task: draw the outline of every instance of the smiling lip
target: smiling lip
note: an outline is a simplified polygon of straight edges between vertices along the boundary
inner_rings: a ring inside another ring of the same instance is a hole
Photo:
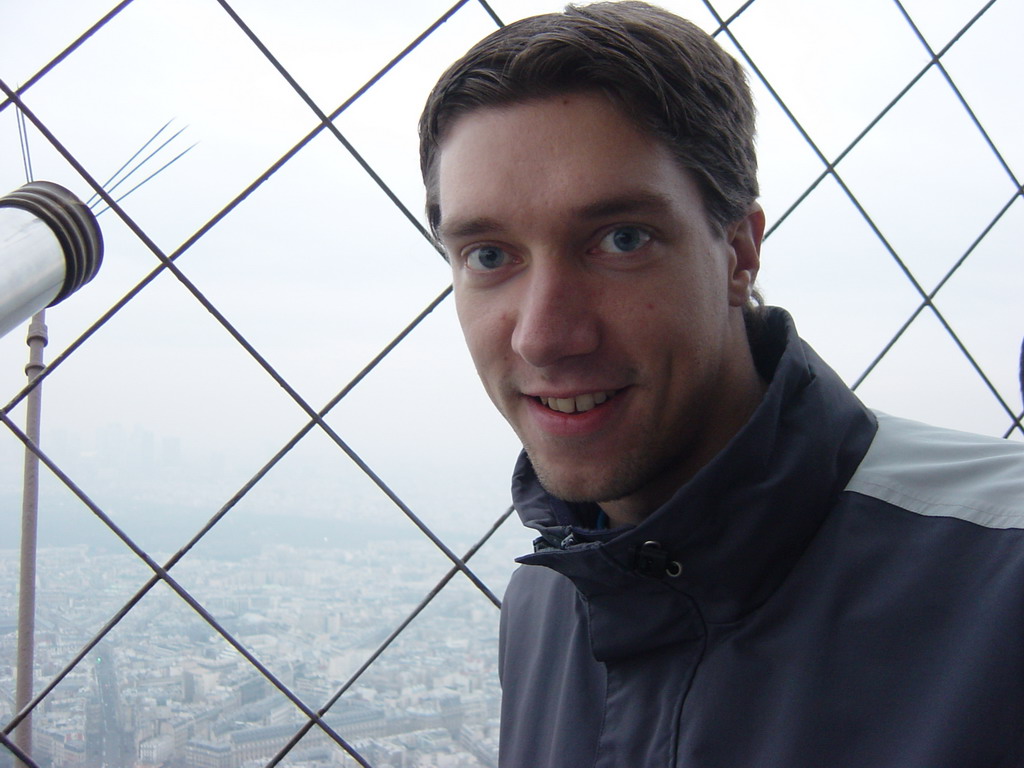
[[[585,413],[615,396],[619,390],[605,390],[564,397],[535,396],[537,400],[548,409],[564,414]]]
[[[621,419],[629,399],[629,387],[618,389],[598,390],[572,395],[558,396],[546,395],[528,395],[524,397],[526,404],[526,420],[521,426],[531,432],[536,429],[536,435],[545,439],[557,439],[586,440],[593,439]]]

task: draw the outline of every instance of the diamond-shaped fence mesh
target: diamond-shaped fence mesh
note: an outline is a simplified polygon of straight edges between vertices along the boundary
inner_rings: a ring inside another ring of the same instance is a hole
[[[94,204],[106,243],[105,263],[94,281],[46,315],[49,339],[41,382],[40,491],[33,634],[18,631],[19,540],[28,394],[23,329],[0,339],[0,495],[0,765],[336,766],[497,765],[496,608],[515,555],[528,550],[529,537],[509,518],[507,476],[518,447],[480,392],[454,320],[446,267],[424,233],[414,125],[426,93],[444,67],[497,24],[560,7],[541,0],[344,2],[244,0],[130,0],[111,8],[101,0],[46,0],[5,6],[0,27],[0,194],[35,178],[58,182]],[[791,309],[803,334],[870,405],[911,417],[1019,440],[1024,436],[1018,368],[1024,324],[1020,300],[1024,99],[1012,98],[1022,0],[748,0],[662,2],[707,28],[747,66],[758,103],[762,198],[770,223],[760,281],[767,300]],[[29,696],[15,683],[26,643],[34,672]]]

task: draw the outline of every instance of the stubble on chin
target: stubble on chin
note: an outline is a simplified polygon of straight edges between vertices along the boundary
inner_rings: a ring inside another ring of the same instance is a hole
[[[597,503],[614,502],[637,493],[658,474],[657,470],[632,456],[624,455],[611,467],[589,467],[581,462],[579,466],[556,466],[526,446],[526,453],[542,486],[551,496],[570,503]]]

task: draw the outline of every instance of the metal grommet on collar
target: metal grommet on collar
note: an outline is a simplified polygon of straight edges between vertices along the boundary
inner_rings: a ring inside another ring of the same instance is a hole
[[[634,554],[633,569],[639,575],[652,578],[678,578],[682,572],[682,567],[680,563],[670,559],[669,553],[657,541],[649,540],[636,547]]]

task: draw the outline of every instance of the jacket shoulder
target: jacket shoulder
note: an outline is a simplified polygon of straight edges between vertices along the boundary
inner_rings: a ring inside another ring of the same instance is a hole
[[[987,528],[1008,529],[1024,529],[1024,444],[1008,440],[945,429],[877,412],[878,429],[873,441],[858,468],[845,489],[883,501],[924,516],[958,518]]]

